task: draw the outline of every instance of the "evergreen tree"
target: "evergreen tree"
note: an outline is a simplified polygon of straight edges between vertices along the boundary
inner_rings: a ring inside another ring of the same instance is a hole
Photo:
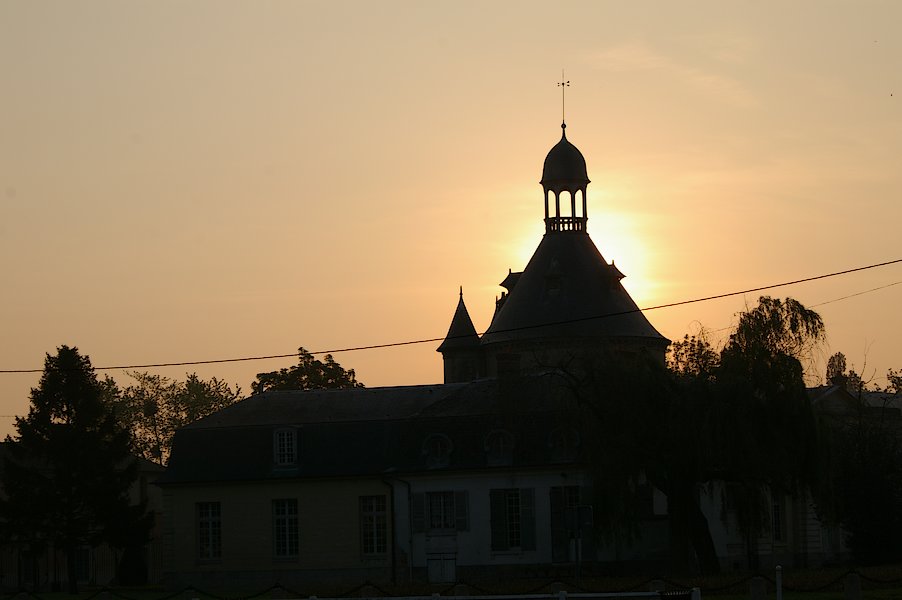
[[[16,436],[5,439],[8,449],[2,476],[2,485],[6,495],[0,502],[4,538],[36,554],[48,548],[64,552],[67,560],[68,591],[77,594],[77,551],[83,546],[95,546],[105,542],[121,547],[144,544],[151,522],[143,505],[130,505],[129,490],[137,475],[137,461],[130,455],[131,439],[129,431],[118,424],[111,406],[105,397],[110,387],[98,381],[88,357],[80,355],[77,349],[61,345],[55,356],[47,355],[39,386],[31,390],[31,405],[27,416],[16,418]]]

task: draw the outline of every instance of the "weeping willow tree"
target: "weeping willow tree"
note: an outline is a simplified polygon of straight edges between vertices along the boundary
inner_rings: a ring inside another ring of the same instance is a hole
[[[757,538],[769,525],[772,494],[798,494],[818,489],[823,475],[822,444],[814,414],[806,391],[804,361],[811,365],[813,356],[825,337],[823,321],[819,315],[791,298],[784,300],[764,296],[756,307],[741,314],[736,329],[721,352],[715,383],[716,402],[711,405],[715,409],[709,434],[718,458],[714,473],[726,483],[724,505],[734,507],[736,520],[745,538],[749,565],[753,570],[758,567]]]
[[[746,542],[750,567],[757,567],[756,539],[770,524],[768,515],[771,493],[793,493],[817,486],[820,471],[820,444],[817,426],[805,390],[803,362],[824,338],[824,327],[819,315],[795,301],[762,297],[756,307],[740,314],[736,329],[719,353],[702,337],[688,337],[673,345],[666,366],[644,354],[628,355],[614,351],[593,355],[572,379],[584,414],[583,425],[592,444],[590,457],[597,474],[596,526],[614,543],[628,542],[640,535],[642,485],[648,481],[667,496],[670,538],[669,562],[672,572],[718,572],[719,565],[708,522],[700,504],[699,490],[719,488]]]

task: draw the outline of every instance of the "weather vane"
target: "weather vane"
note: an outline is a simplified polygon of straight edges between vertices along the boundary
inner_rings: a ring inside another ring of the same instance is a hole
[[[564,69],[562,69],[562,76],[561,81],[556,85],[562,89],[562,122],[566,121],[565,120],[565,88],[570,86],[569,80],[565,80],[564,73]]]

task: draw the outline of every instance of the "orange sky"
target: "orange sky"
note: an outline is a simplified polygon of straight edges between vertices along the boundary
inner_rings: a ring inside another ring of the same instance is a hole
[[[560,71],[568,69],[567,134],[588,160],[590,233],[603,254],[628,276],[623,282],[641,307],[739,290],[902,258],[898,241],[902,207],[902,2],[491,2],[64,1],[2,0],[0,7],[0,255],[2,290],[0,369],[34,369],[60,344],[76,345],[98,366],[270,355],[444,336],[461,286],[478,330],[485,330],[507,269],[522,270],[542,234],[541,161],[560,136]],[[827,322],[830,352],[843,350],[850,363],[880,384],[887,367],[900,368],[902,264],[774,291],[815,307]],[[442,364],[434,344],[336,355],[369,386],[440,382]],[[721,336],[754,295],[649,312],[648,317],[665,336],[677,338],[703,324]],[[249,387],[255,373],[293,363],[274,360],[158,371],[182,379],[187,369]],[[0,415],[23,414],[37,374],[0,374]],[[883,286],[891,287],[835,302],[830,301]]]

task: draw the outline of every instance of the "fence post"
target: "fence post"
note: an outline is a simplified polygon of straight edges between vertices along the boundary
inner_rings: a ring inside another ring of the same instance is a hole
[[[567,600],[567,594],[566,590],[562,590],[558,592],[558,600]]]
[[[781,565],[777,565],[776,568],[775,587],[776,585],[776,600],[782,600],[782,575],[783,569]]]
[[[701,600],[701,592],[699,587],[693,587],[691,590],[691,600]]]

